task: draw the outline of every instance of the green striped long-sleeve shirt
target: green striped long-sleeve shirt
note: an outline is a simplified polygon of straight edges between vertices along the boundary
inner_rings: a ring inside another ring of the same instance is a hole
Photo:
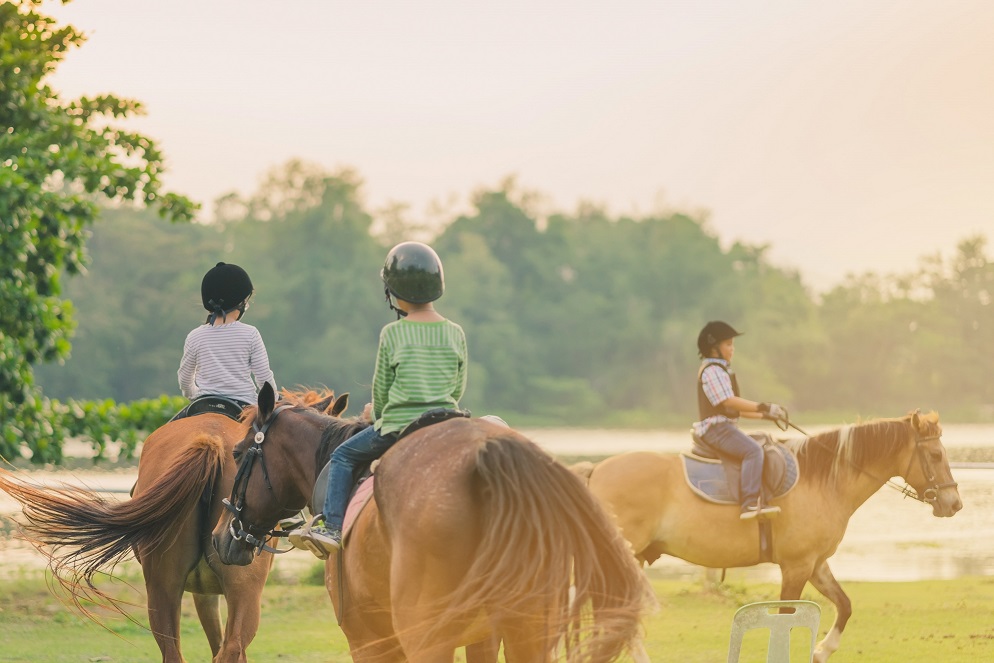
[[[417,322],[401,319],[385,326],[381,332],[372,389],[373,416],[376,429],[383,435],[401,430],[428,410],[435,408],[456,408],[465,390],[467,379],[468,352],[464,331],[459,325],[448,320],[433,322]]]

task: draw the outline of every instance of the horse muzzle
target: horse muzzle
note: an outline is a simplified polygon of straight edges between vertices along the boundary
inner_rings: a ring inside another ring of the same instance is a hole
[[[243,538],[238,538],[232,534],[233,520],[229,520],[227,526],[212,534],[212,544],[218,554],[220,560],[223,564],[243,566],[251,564],[256,559],[256,547],[248,542]]]
[[[941,487],[935,491],[934,498],[927,500],[931,503],[933,510],[933,515],[937,517],[951,517],[961,510],[963,506],[956,483],[949,486]]]

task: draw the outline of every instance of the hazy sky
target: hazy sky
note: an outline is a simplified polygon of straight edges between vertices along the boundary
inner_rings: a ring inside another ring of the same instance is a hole
[[[994,244],[994,2],[979,0],[686,1],[543,2],[391,2],[180,0],[135,3],[124,0],[77,0],[66,6],[48,1],[42,9],[88,34],[90,41],[69,56],[51,83],[67,97],[108,92],[144,101],[149,115],[134,125],[159,141],[168,158],[167,184],[206,204],[230,190],[250,195],[265,171],[295,157],[329,168],[354,167],[365,180],[365,201],[373,211],[391,202],[408,203],[413,219],[425,218],[432,201],[467,201],[472,192],[514,174],[523,187],[545,193],[551,210],[572,211],[581,200],[603,204],[612,213],[647,213],[661,207],[710,211],[710,225],[724,240],[768,244],[775,264],[798,268],[817,290],[839,282],[848,271],[910,271],[925,254],[951,255],[958,241],[981,232]]]

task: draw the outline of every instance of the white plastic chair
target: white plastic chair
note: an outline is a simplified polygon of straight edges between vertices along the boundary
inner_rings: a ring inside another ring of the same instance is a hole
[[[790,663],[790,631],[797,627],[807,628],[810,633],[810,644],[807,657],[803,660],[812,663],[820,622],[821,611],[818,604],[810,601],[796,600],[778,600],[751,603],[743,606],[736,611],[732,621],[728,658],[727,663],[738,663],[743,639],[746,632],[753,629],[769,629],[770,634],[766,662],[771,663]],[[780,608],[794,608],[794,613],[780,613]]]

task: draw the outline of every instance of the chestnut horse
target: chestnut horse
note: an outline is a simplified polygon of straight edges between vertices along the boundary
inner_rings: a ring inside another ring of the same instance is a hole
[[[192,593],[196,610],[212,651],[214,663],[245,663],[246,649],[259,629],[261,596],[274,556],[265,549],[250,566],[222,565],[210,543],[211,532],[223,512],[222,499],[232,488],[237,467],[231,453],[234,445],[245,437],[248,425],[219,414],[203,414],[169,422],[152,433],[143,443],[132,500],[107,500],[93,492],[73,488],[53,489],[30,485],[9,472],[0,469],[0,488],[21,503],[26,521],[23,527],[24,536],[49,557],[52,573],[81,611],[89,613],[83,604],[91,601],[123,611],[117,602],[94,585],[93,576],[134,554],[142,568],[147,594],[149,624],[165,663],[184,663],[180,648],[180,616],[183,591]],[[347,394],[335,401],[333,393],[324,398],[314,392],[283,394],[336,417],[347,405]],[[226,598],[227,618],[222,631],[218,596]]]
[[[620,532],[579,479],[533,443],[512,430],[483,420],[457,418],[416,431],[399,441],[379,460],[372,499],[360,513],[340,553],[330,556],[326,568],[326,585],[356,663],[451,663],[458,646],[493,641],[500,634],[508,663],[547,663],[561,641],[571,661],[605,663],[615,659],[638,633],[640,617],[649,595],[646,581]],[[245,541],[245,533],[260,537],[286,514],[299,511],[308,503],[328,449],[367,424],[323,416],[311,411],[276,404],[271,388],[262,387],[251,430],[235,448],[240,467],[229,504],[231,513],[214,530],[214,544],[223,563],[253,564],[257,549]]]
[[[785,442],[798,456],[800,479],[792,491],[770,502],[783,510],[772,522],[772,561],[780,566],[782,574],[781,600],[799,599],[807,581],[835,605],[837,614],[833,628],[819,644],[814,660],[823,663],[838,649],[842,633],[851,614],[851,603],[826,563],[842,540],[849,519],[860,506],[894,476],[901,476],[914,490],[903,488],[904,493],[930,505],[936,517],[950,517],[963,507],[956,484],[952,477],[936,413],[921,415],[917,411],[902,418],[877,420],[845,427],[803,439]],[[756,521],[740,521],[738,506],[714,504],[701,499],[687,486],[680,454],[633,452],[610,457],[589,469],[589,488],[613,514],[639,560],[650,563],[664,553],[710,568],[748,567],[760,563],[760,534]]]

